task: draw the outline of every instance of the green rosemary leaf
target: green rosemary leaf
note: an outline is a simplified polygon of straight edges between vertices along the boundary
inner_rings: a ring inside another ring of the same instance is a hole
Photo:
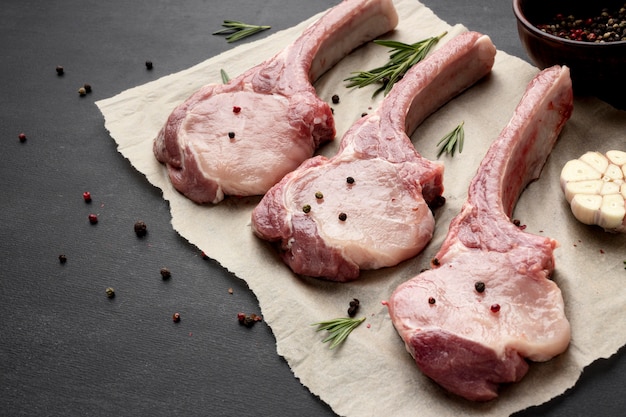
[[[226,38],[227,42],[231,43],[240,40],[257,33],[271,28],[271,26],[257,25],[249,24],[238,21],[232,20],[224,20],[222,26],[225,28],[212,33],[214,35],[228,35]]]
[[[446,153],[453,157],[457,147],[460,154],[463,150],[464,140],[464,121],[463,121],[451,131],[444,136],[437,144],[437,146],[440,146],[439,151],[436,158],[438,158],[444,153]]]
[[[317,331],[327,330],[329,334],[323,341],[323,343],[331,342],[329,348],[333,349],[342,343],[354,329],[360,325],[365,319],[365,317],[358,319],[347,317],[343,318],[338,318],[311,324],[318,327]]]
[[[366,71],[353,72],[352,75],[344,80],[348,82],[346,87],[351,88],[355,87],[360,88],[380,82],[381,86],[372,94],[375,96],[383,91],[386,96],[397,81],[399,81],[410,68],[425,58],[432,48],[448,32],[445,32],[440,35],[422,40],[413,44],[406,44],[402,42],[390,40],[373,40],[374,43],[391,49],[388,62],[382,66]]]
[[[220,69],[220,73],[223,84],[227,84],[230,80],[230,78],[227,73],[226,73],[224,69]]]

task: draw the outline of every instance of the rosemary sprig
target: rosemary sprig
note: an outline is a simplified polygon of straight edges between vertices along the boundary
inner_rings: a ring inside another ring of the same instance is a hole
[[[231,20],[224,20],[222,26],[225,28],[215,32],[213,32],[213,35],[228,35],[226,38],[227,42],[232,43],[257,33],[271,28],[271,26],[267,26],[247,24],[239,21]]]
[[[220,73],[223,84],[227,84],[230,80],[230,78],[227,73],[226,73],[224,69],[220,69]]]
[[[323,341],[324,343],[332,341],[329,348],[333,349],[344,341],[352,331],[362,323],[365,319],[365,316],[359,319],[357,318],[343,317],[317,323],[311,324],[318,327],[317,331],[326,330],[330,333]]]
[[[464,120],[450,132],[443,137],[437,144],[440,148],[436,158],[439,158],[444,152],[451,155],[453,157],[458,144],[459,153],[461,153],[463,149],[464,139]]]
[[[348,81],[347,88],[357,87],[362,88],[371,84],[378,83],[383,84],[373,93],[373,97],[383,91],[385,96],[397,81],[399,81],[412,66],[423,60],[432,48],[448,32],[445,32],[438,36],[428,38],[412,44],[408,44],[396,41],[384,40],[374,40],[373,42],[379,45],[391,48],[390,53],[389,61],[384,65],[368,71],[352,72],[353,75],[343,80]]]

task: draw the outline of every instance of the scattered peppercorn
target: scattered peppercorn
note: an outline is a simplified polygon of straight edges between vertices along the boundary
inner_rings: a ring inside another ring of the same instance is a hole
[[[84,87],[80,87],[78,90],[79,95],[81,96],[85,96],[86,94],[86,89]]]
[[[349,184],[353,184],[355,181],[353,177],[350,176],[346,178],[346,182]]]
[[[241,312],[237,314],[237,318],[240,325],[243,325],[247,327],[251,327],[257,322],[261,321],[262,317],[258,315],[254,314],[252,314],[248,315]]]
[[[105,291],[108,298],[114,298],[115,296],[115,290],[111,287],[107,287]]]
[[[319,191],[318,190],[315,194],[316,199],[323,199],[323,193]]]
[[[231,131],[229,133],[228,131],[228,136],[230,139],[234,139],[235,137],[235,133]]]
[[[475,284],[475,290],[479,293],[483,293],[485,290],[485,283],[481,281],[477,281]]]
[[[340,99],[338,95],[336,94],[334,95],[333,95],[331,99],[333,104],[338,104],[340,101]]]
[[[431,261],[434,266],[438,266],[440,265],[440,261],[436,257],[431,260],[433,261]]]
[[[512,221],[515,226],[519,227],[521,224],[520,220],[516,219],[515,219]]]
[[[201,258],[205,260],[209,259],[209,257],[207,255],[204,251],[201,251]]]
[[[18,138],[20,142],[24,142],[26,141],[26,137],[25,133],[20,133],[18,136]]]
[[[83,198],[86,203],[91,203],[92,200],[90,192],[87,191],[83,193]]]
[[[311,210],[311,206],[307,204],[302,207],[303,212],[305,213],[309,213]]]
[[[491,304],[490,310],[494,313],[496,313],[500,311],[500,305],[498,304],[493,304],[492,306]]]
[[[90,93],[92,92],[92,88],[90,84],[86,83],[85,83],[83,87],[85,89],[86,93]]]
[[[368,113],[367,112],[363,112],[362,114],[361,112],[361,117],[364,117],[368,115]]]
[[[343,212],[338,215],[338,219],[341,221],[346,221],[347,219],[347,214]]]
[[[142,221],[137,221],[134,225],[134,230],[137,236],[141,238],[146,236],[147,234],[147,225]]]
[[[58,76],[62,76],[64,74],[64,70],[63,66],[57,66],[56,68],[56,72]]]
[[[67,261],[67,257],[65,255],[61,254],[58,258],[60,263],[63,264],[65,264]]]
[[[177,323],[180,322],[181,318],[180,313],[176,312],[175,312],[172,317],[173,322]]]
[[[234,292],[233,288],[229,288],[228,291],[228,293],[232,295]]]
[[[96,224],[98,223],[98,219],[97,215],[93,213],[88,215],[89,222],[92,224]]]
[[[354,317],[356,314],[360,306],[360,302],[358,299],[354,298],[353,300],[349,302],[349,307],[347,311],[349,317]]]
[[[446,200],[446,198],[445,197],[440,195],[440,196],[435,197],[428,205],[431,210],[431,211],[443,206],[445,204]]]
[[[238,113],[240,113],[241,109],[241,107],[237,106],[233,106],[233,112],[237,114]]]
[[[147,70],[151,70],[153,69],[153,65],[152,61],[147,61],[146,60],[145,65],[147,69]]]
[[[171,273],[168,268],[166,268],[164,267],[160,269],[160,273],[163,280],[167,280],[171,278]]]
[[[429,297],[428,302],[428,303],[432,305],[436,303],[436,301],[434,297]]]

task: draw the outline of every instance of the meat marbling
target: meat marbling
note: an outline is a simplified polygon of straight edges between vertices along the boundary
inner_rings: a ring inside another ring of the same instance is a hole
[[[399,20],[391,0],[344,0],[306,29],[299,38],[272,58],[224,84],[212,84],[203,87],[173,111],[154,141],[154,153],[158,161],[166,164],[169,176],[175,188],[190,199],[198,203],[218,203],[227,195],[262,195],[285,175],[311,156],[320,144],[333,139],[335,134],[334,120],[329,105],[317,97],[312,83],[357,46],[393,29]]]
[[[376,111],[358,120],[343,136],[338,153],[330,159],[320,156],[309,159],[268,191],[252,214],[253,231],[259,238],[279,243],[281,258],[295,273],[338,281],[349,281],[358,278],[361,269],[375,269],[394,265],[418,254],[431,239],[435,221],[428,205],[441,198],[443,165],[423,158],[415,149],[406,132],[412,132],[432,112],[491,71],[496,49],[488,37],[475,32],[468,32],[454,38],[412,69],[395,85]]]
[[[499,384],[519,381],[529,368],[526,360],[545,361],[565,351],[570,341],[570,325],[565,315],[562,294],[555,282],[549,279],[554,269],[553,251],[557,246],[556,240],[527,233],[511,221],[510,217],[519,196],[528,183],[537,178],[562,128],[572,112],[572,90],[568,67],[557,66],[542,71],[529,84],[509,123],[489,149],[470,185],[468,198],[459,214],[452,220],[445,241],[433,260],[431,269],[400,285],[394,292],[387,303],[392,322],[418,366],[424,373],[449,391],[471,400],[484,401],[496,397]],[[485,284],[482,292],[478,282]]]

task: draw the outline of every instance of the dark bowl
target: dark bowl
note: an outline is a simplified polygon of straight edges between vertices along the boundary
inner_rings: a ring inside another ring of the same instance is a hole
[[[550,23],[557,14],[570,15],[583,19],[598,16],[604,7],[614,12],[625,6],[626,0],[601,0],[597,3],[590,1],[552,0],[513,0],[513,10],[517,20],[518,33],[522,44],[530,59],[541,69],[557,64],[570,67],[574,91],[577,96],[586,95],[597,96],[622,109],[626,107],[626,41],[615,41],[598,43],[566,39],[540,30],[537,25]]]

